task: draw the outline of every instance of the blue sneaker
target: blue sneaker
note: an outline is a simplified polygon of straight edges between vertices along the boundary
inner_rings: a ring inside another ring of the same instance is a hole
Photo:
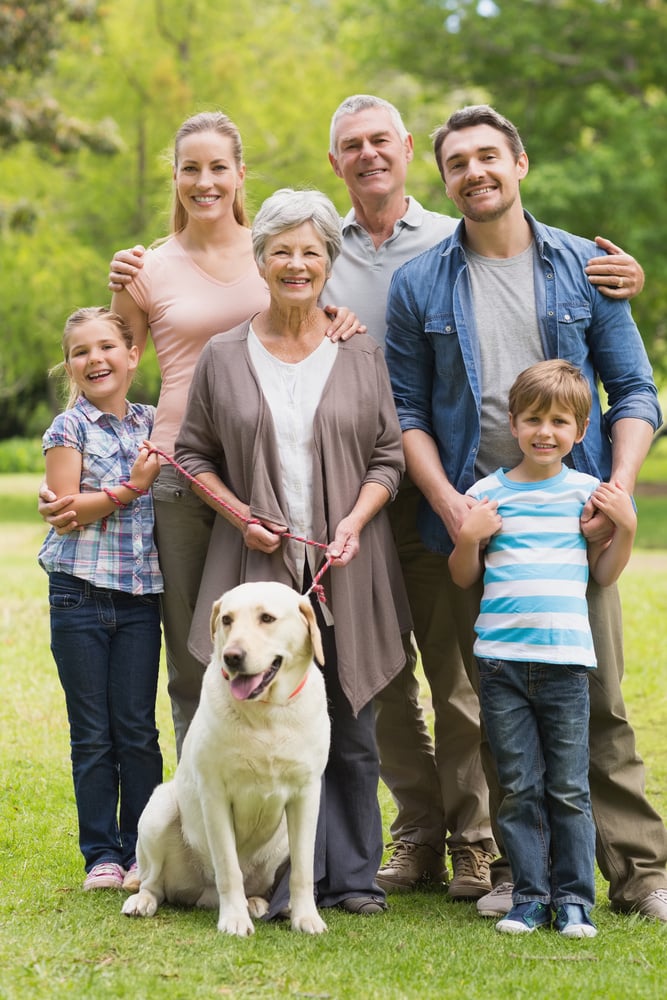
[[[563,904],[557,907],[554,927],[562,936],[570,938],[591,938],[597,936],[597,929],[591,920],[588,912],[583,905],[575,904]]]
[[[517,934],[524,933],[531,933],[536,929],[543,926],[549,926],[551,922],[551,911],[550,906],[538,901],[532,901],[516,904],[507,915],[495,924],[497,932]]]

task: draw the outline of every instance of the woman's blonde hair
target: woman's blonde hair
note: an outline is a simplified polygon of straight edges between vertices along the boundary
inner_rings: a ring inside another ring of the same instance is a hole
[[[185,120],[175,135],[173,163],[174,171],[178,168],[180,146],[183,140],[192,135],[204,132],[214,132],[231,140],[234,161],[237,169],[241,170],[243,166],[243,151],[240,133],[236,125],[223,112],[201,112]],[[170,226],[170,232],[175,233],[181,232],[187,224],[188,214],[180,200],[174,184]],[[236,189],[233,205],[234,218],[241,225],[247,227],[249,222],[245,207],[245,191],[243,185]]]
[[[61,344],[63,352],[63,360],[49,371],[49,376],[67,376],[68,394],[66,404],[67,409],[71,409],[82,394],[80,388],[67,371],[66,366],[69,362],[70,350],[69,343],[72,332],[79,327],[93,320],[101,320],[107,322],[123,340],[129,350],[134,344],[132,331],[122,317],[105,307],[83,307],[78,309],[69,316],[65,322]]]

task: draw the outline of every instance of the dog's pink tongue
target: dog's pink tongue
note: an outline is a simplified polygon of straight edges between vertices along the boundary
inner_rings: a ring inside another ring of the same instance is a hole
[[[240,700],[246,700],[261,683],[263,679],[263,674],[255,674],[247,676],[245,675],[235,677],[231,682],[231,691],[235,699]]]

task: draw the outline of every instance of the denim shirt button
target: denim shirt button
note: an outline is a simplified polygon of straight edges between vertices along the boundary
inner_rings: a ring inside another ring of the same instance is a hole
[[[447,325],[446,327],[445,325],[445,332],[449,333],[452,332],[452,328],[451,325]]]
[[[571,317],[569,313],[566,313],[563,318],[564,318],[565,321],[568,322],[571,320]]]

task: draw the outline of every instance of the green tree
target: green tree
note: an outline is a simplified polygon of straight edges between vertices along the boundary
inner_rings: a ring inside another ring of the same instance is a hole
[[[418,17],[408,0],[341,0],[339,7],[344,25],[365,41],[364,61],[375,73],[387,75],[398,69],[421,82],[433,108],[439,106],[439,123],[456,107],[486,100],[518,124],[531,160],[531,171],[523,186],[525,205],[552,224],[592,237],[602,231],[639,258],[646,270],[647,286],[632,308],[655,363],[667,372],[667,289],[662,276],[663,234],[667,226],[667,207],[660,195],[664,187],[664,171],[656,140],[665,133],[667,122],[667,68],[663,52],[667,26],[667,5],[661,0],[421,0]],[[381,30],[382,46],[375,44]]]
[[[90,254],[68,230],[68,212],[60,198],[64,176],[80,150],[107,157],[117,151],[120,143],[110,120],[95,122],[72,115],[55,95],[54,68],[70,27],[94,19],[96,4],[68,0],[33,0],[29,3],[0,2],[0,148],[3,152],[0,209],[0,269],[3,279],[3,293],[0,299],[0,323],[3,333],[0,355],[1,436],[39,430],[48,412],[39,404],[49,397],[45,371],[59,358],[58,329],[70,306],[81,295],[87,296]]]
[[[39,89],[60,107],[76,108],[82,120],[101,122],[101,136],[119,150],[114,157],[99,157],[92,142],[67,153],[48,143],[15,142],[0,163],[0,185],[6,197],[21,202],[24,220],[20,254],[10,225],[5,224],[5,274],[17,289],[12,304],[0,305],[6,344],[0,357],[0,374],[7,400],[18,387],[26,400],[28,383],[37,395],[46,395],[45,370],[58,359],[57,342],[64,317],[78,305],[109,301],[106,280],[109,258],[115,249],[139,241],[149,243],[167,232],[170,195],[170,147],[174,131],[185,117],[203,108],[222,108],[241,127],[249,170],[247,185],[250,213],[278,186],[319,186],[345,201],[326,157],[330,111],[355,83],[354,60],[339,50],[330,3],[237,0],[234,5],[212,0],[118,0],[113,4],[80,3],[76,9],[92,16],[67,19],[76,4],[41,0],[40,13],[54,16],[58,31],[48,36],[48,57],[38,64],[26,59],[22,80],[25,94]],[[134,391],[155,399],[159,378],[153,357],[142,362],[143,383]],[[29,328],[47,349],[25,349],[25,330]],[[26,426],[25,408],[14,407],[11,423]],[[29,196],[25,198],[25,176],[30,178]],[[10,432],[0,420],[0,436]]]
[[[32,0],[28,3],[16,0],[0,3],[0,145],[5,147],[27,141],[64,153],[86,146],[103,153],[113,153],[117,146],[106,122],[99,124],[88,123],[67,113],[48,89],[39,82],[48,79],[48,72],[61,42],[67,21],[83,21],[94,16],[96,4],[75,0]]]

